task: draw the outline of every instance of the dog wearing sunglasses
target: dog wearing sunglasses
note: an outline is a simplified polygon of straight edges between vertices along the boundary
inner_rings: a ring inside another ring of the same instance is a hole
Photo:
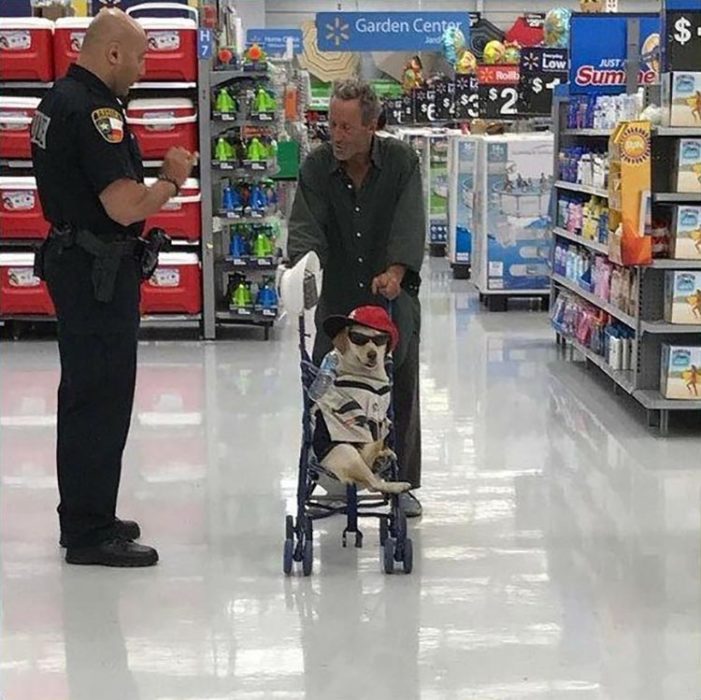
[[[336,476],[343,484],[352,484],[377,492],[396,494],[409,490],[412,486],[408,483],[383,480],[376,472],[384,459],[396,457],[386,444],[391,425],[388,415],[391,399],[391,387],[385,364],[386,359],[397,339],[396,329],[390,332],[381,327],[391,323],[388,316],[384,319],[378,311],[372,311],[370,318],[382,321],[373,327],[354,321],[354,317],[363,319],[362,309],[377,309],[381,307],[361,307],[345,318],[332,317],[336,322],[324,326],[332,339],[339,361],[335,382],[316,403],[314,409],[315,426],[313,440],[314,450],[321,465]]]

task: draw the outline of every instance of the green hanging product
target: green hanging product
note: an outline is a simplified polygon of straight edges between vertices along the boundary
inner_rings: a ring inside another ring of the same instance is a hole
[[[223,162],[231,161],[235,159],[235,153],[233,148],[229,142],[224,137],[220,137],[216,142],[214,158],[218,161]]]
[[[248,159],[252,161],[263,161],[267,159],[268,150],[257,137],[251,139],[248,145],[247,154]]]
[[[246,281],[241,281],[234,289],[231,300],[232,305],[237,308],[246,308],[252,306],[253,302],[252,294],[249,286]]]
[[[253,105],[253,110],[258,113],[273,112],[277,111],[277,101],[265,88],[261,87],[257,90]]]
[[[236,100],[232,97],[226,88],[224,88],[218,93],[215,105],[215,110],[222,114],[231,114],[237,112],[238,108]]]

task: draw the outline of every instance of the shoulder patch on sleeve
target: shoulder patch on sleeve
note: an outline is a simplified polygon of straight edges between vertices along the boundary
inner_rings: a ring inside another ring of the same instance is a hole
[[[116,109],[110,108],[102,108],[94,110],[91,114],[92,120],[98,132],[108,143],[117,144],[122,142],[124,137],[124,128],[123,117]]]
[[[31,125],[31,142],[35,144],[42,149],[46,149],[47,134],[51,120],[51,118],[37,110],[33,118]]]

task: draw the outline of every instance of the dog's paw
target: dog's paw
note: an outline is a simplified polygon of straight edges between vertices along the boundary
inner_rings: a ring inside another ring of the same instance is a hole
[[[411,490],[411,484],[407,482],[389,482],[383,480],[378,486],[377,490],[384,493],[393,494],[399,494]]]

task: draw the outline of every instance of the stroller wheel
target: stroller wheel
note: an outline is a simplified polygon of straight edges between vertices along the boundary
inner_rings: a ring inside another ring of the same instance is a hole
[[[389,536],[389,527],[387,518],[381,517],[379,525],[379,530],[380,546],[383,547]]]
[[[290,515],[286,515],[285,528],[286,533],[285,536],[288,541],[294,539],[294,518]]]
[[[294,550],[294,539],[286,539],[284,543],[283,570],[285,575],[290,575],[292,571],[293,566]]]
[[[404,543],[402,560],[403,564],[403,569],[406,574],[410,574],[413,569],[413,544],[411,538],[406,538]]]
[[[406,539],[407,531],[407,520],[406,516],[401,508],[398,508],[396,513],[395,532],[395,536],[398,542],[401,543]]]
[[[394,571],[394,565],[395,549],[394,540],[388,537],[383,546],[383,563],[385,574],[392,574]]]
[[[310,576],[312,572],[313,566],[313,542],[310,538],[304,543],[302,566],[304,576]]]

